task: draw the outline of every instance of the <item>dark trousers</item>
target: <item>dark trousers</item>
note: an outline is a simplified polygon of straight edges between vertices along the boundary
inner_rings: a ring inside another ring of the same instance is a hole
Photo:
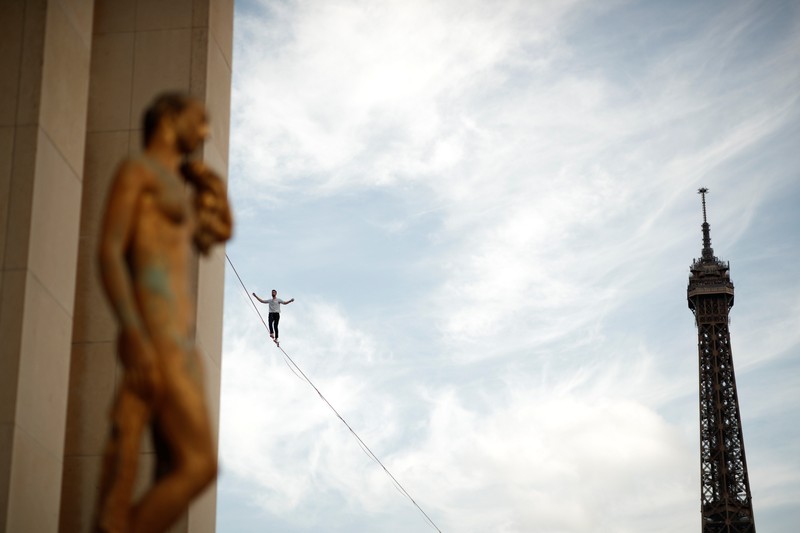
[[[270,312],[268,315],[268,326],[271,335],[274,332],[274,337],[278,339],[278,325],[280,318],[280,313],[274,312]],[[274,331],[273,330],[274,325]]]

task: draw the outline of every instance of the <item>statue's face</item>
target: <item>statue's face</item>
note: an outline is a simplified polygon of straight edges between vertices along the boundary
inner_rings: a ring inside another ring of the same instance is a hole
[[[200,146],[210,134],[210,128],[207,113],[205,107],[200,101],[192,100],[185,110],[176,118],[175,123],[176,141],[179,149],[184,153],[190,153],[200,147]]]

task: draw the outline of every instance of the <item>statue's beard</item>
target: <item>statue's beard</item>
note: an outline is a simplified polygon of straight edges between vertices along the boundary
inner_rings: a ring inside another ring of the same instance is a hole
[[[194,151],[197,143],[193,143],[188,139],[184,137],[179,136],[177,139],[176,145],[181,153],[188,154]]]

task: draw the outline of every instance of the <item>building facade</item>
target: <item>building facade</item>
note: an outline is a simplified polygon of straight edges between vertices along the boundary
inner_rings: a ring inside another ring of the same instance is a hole
[[[115,353],[116,325],[99,283],[95,260],[101,211],[116,163],[141,149],[140,113],[153,97],[164,90],[184,90],[204,101],[212,118],[213,136],[203,149],[202,159],[223,174],[227,173],[232,52],[233,0],[9,0],[0,2],[0,198],[0,478],[0,532],[88,532],[95,504],[102,452],[109,427],[108,412],[120,373]],[[221,352],[224,252],[221,248],[195,265],[193,281],[197,303],[197,343],[204,356],[208,403],[218,432]],[[215,531],[215,492],[213,488],[197,500],[172,531]],[[148,441],[143,442],[140,465],[141,491],[149,478],[153,454]]]

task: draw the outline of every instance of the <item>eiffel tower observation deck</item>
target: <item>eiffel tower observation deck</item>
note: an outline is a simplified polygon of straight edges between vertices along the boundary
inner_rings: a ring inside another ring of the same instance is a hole
[[[734,369],[729,328],[729,314],[734,302],[734,287],[729,275],[729,264],[716,257],[712,247],[706,209],[707,188],[701,188],[703,215],[703,245],[701,257],[694,260],[691,266],[687,293],[688,305],[694,314],[698,333],[701,479],[701,511],[702,533],[755,533],[755,527]]]

